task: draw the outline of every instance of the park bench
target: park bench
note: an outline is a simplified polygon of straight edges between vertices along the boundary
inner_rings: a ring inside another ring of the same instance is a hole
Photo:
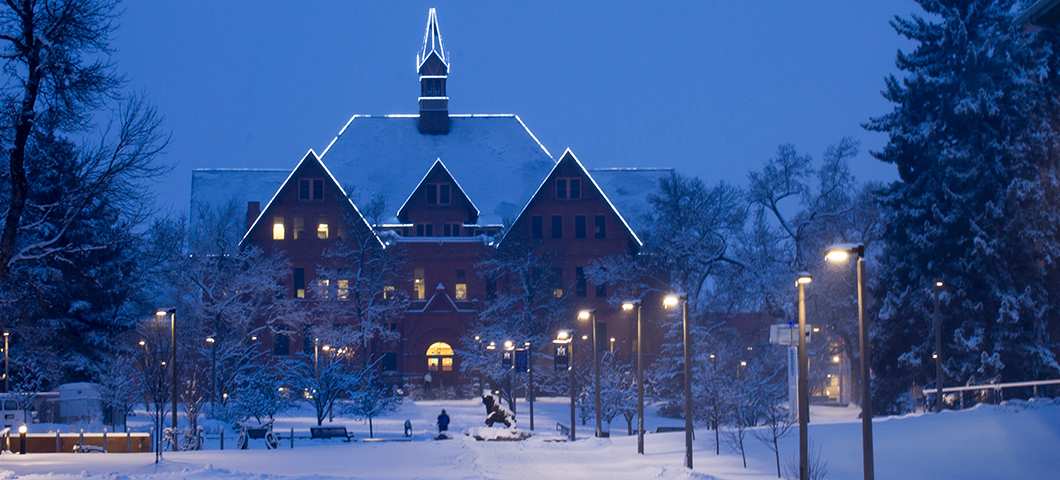
[[[556,427],[560,434],[565,436],[569,436],[570,432],[570,428],[563,424],[559,422],[557,422]]]
[[[657,433],[678,432],[682,432],[686,429],[682,426],[658,426],[656,432]]]
[[[311,438],[316,439],[320,439],[341,438],[348,442],[354,435],[348,432],[344,426],[331,426],[327,427],[310,427]]]

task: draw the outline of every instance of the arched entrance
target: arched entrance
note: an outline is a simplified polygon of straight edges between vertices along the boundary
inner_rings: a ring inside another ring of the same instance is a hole
[[[433,381],[432,387],[450,387],[455,385],[455,376],[453,358],[454,353],[452,347],[448,344],[444,342],[435,342],[429,346],[426,352],[427,362],[427,369],[430,373]]]

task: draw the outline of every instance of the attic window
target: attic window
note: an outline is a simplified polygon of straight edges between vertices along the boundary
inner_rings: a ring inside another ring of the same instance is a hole
[[[433,184],[425,184],[425,200],[427,205],[447,205],[451,204],[451,185],[447,183],[437,183]]]
[[[324,183],[323,179],[299,179],[299,200],[324,200]]]
[[[284,218],[278,216],[274,217],[273,232],[273,240],[284,240],[285,236]]]
[[[558,178],[556,181],[556,199],[562,200],[567,199],[576,200],[581,198],[581,185],[580,178]]]

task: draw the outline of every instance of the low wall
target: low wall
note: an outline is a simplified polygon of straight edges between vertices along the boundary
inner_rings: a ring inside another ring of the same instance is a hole
[[[80,440],[81,434],[72,433],[56,434],[48,434],[32,433],[26,435],[26,453],[71,453]],[[106,434],[106,452],[111,453],[124,453],[151,452],[151,439],[149,433],[124,433],[117,432]],[[101,447],[104,445],[104,433],[85,433],[83,436],[85,445]],[[12,452],[18,452],[20,448],[20,437],[16,432],[7,438],[7,449]]]

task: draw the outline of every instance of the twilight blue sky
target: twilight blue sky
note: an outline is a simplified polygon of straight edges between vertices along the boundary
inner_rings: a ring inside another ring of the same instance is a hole
[[[115,40],[117,68],[131,79],[130,89],[145,91],[166,118],[174,140],[163,159],[176,167],[157,187],[162,209],[187,212],[192,168],[292,168],[310,147],[320,153],[353,114],[416,113],[419,88],[414,59],[421,47],[429,7],[437,7],[441,32],[452,63],[448,87],[451,113],[517,113],[556,158],[569,146],[588,167],[627,166],[673,167],[711,183],[721,180],[745,185],[748,169],[757,169],[785,142],[818,159],[826,147],[847,134],[862,141],[862,153],[851,165],[859,180],[897,180],[894,168],[873,159],[867,152],[885,144],[885,136],[864,131],[859,124],[892,108],[879,94],[899,48],[911,48],[887,24],[892,17],[918,11],[913,1],[790,0],[601,2],[559,0],[513,1],[370,1],[128,0]]]

